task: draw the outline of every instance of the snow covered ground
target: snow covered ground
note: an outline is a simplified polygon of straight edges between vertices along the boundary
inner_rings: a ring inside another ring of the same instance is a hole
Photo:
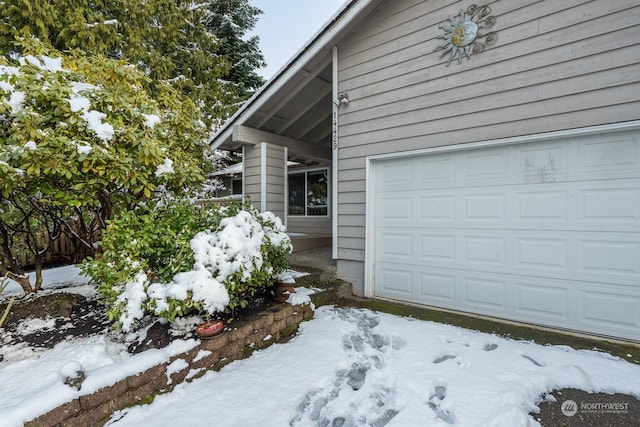
[[[276,345],[253,355],[250,359],[235,362],[218,372],[210,372],[193,382],[180,385],[170,394],[157,397],[153,403],[115,414],[110,425],[121,427],[142,425],[173,426],[186,423],[191,426],[380,426],[454,425],[465,426],[525,426],[538,424],[527,413],[536,410],[536,401],[543,392],[562,387],[573,387],[591,391],[620,392],[640,396],[640,367],[604,354],[514,341],[446,325],[409,319],[366,310],[319,307],[313,320],[302,324],[299,336],[287,344]]]
[[[219,372],[210,372],[191,382],[178,385],[170,394],[157,396],[153,403],[117,412],[107,424],[118,427],[133,426],[302,426],[536,426],[538,422],[527,414],[535,410],[540,394],[553,389],[570,387],[592,392],[625,393],[640,397],[640,367],[604,353],[572,349],[564,346],[542,346],[451,326],[358,309],[345,309],[326,306],[317,308],[314,319],[302,324],[298,336],[284,344],[277,344],[255,353],[248,359],[231,363]],[[11,356],[0,362],[0,418],[2,426],[19,426],[24,421],[47,411],[63,402],[110,384],[126,376],[143,370],[195,345],[193,340],[174,341],[168,348],[129,355],[123,345],[104,337],[92,337],[60,344],[52,350],[19,354],[20,349],[11,349]],[[69,362],[82,364],[88,374],[81,390],[77,391],[64,384],[61,373],[69,369]]]

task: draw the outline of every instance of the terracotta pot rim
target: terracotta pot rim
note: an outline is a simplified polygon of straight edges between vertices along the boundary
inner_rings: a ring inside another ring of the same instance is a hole
[[[213,320],[202,323],[196,326],[195,330],[196,334],[202,337],[211,337],[216,335],[223,331],[224,327],[224,321],[217,319],[219,320]]]

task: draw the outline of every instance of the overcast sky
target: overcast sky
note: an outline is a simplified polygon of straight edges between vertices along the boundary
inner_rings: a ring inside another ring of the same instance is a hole
[[[265,13],[259,16],[259,20],[252,34],[258,35],[260,39],[259,45],[268,67],[258,70],[258,73],[267,79],[271,78],[329,19],[348,0],[250,0],[250,4],[261,9]]]

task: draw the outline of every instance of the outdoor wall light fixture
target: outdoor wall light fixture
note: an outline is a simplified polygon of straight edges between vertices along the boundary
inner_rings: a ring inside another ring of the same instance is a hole
[[[344,106],[348,105],[349,101],[347,92],[344,92],[340,94],[338,98],[338,104],[340,105],[344,105]]]

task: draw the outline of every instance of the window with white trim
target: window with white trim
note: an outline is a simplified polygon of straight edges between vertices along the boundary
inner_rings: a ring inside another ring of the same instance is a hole
[[[293,216],[328,216],[328,169],[324,169],[312,170],[300,172],[293,172],[288,175],[288,215]]]

